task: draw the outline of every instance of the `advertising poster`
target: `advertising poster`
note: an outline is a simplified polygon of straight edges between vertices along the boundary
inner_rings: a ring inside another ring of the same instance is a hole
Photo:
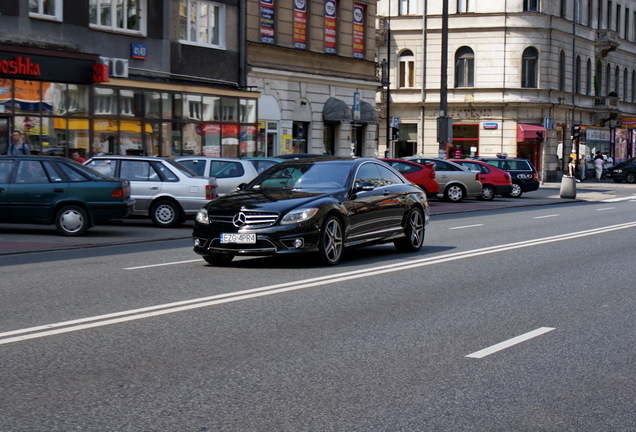
[[[294,47],[298,49],[307,49],[307,7],[306,0],[294,0]]]
[[[275,44],[275,4],[275,0],[260,0],[260,37],[261,43],[270,44]]]
[[[326,0],[325,5],[325,33],[324,37],[325,53],[332,54],[337,54],[336,44],[337,26],[336,28],[337,14],[337,7],[336,0]]]
[[[355,4],[354,7],[353,34],[353,54],[354,58],[363,59],[364,57],[364,44],[365,12],[365,5]]]

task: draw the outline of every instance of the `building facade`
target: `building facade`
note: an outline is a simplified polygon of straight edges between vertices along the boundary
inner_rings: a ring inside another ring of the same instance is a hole
[[[96,153],[170,156],[185,154],[202,154],[233,157],[258,154],[257,92],[246,90],[242,45],[244,32],[242,2],[235,1],[179,0],[55,0],[4,0],[0,5],[0,152],[5,151],[10,131],[16,129],[22,132],[32,152],[67,156],[71,150],[78,150],[84,157]]]
[[[259,136],[266,155],[298,153],[311,153],[341,155],[375,156],[377,152],[377,114],[375,108],[375,96],[379,84],[376,71],[375,32],[376,1],[372,0],[247,0],[246,56],[248,88],[257,90],[261,95],[258,102]]]
[[[417,154],[452,156],[459,149],[463,157],[490,156],[505,153],[512,157],[526,157],[532,160],[547,181],[558,178],[569,155],[588,158],[598,150],[619,161],[635,155],[633,130],[636,114],[636,0],[561,0],[552,2],[533,0],[464,0],[448,1],[446,15],[442,3],[423,0],[378,0],[378,60],[388,62],[390,84],[378,97],[381,123],[398,121],[400,135],[395,142],[388,138],[389,128],[380,127],[380,149],[398,156]],[[452,140],[439,143],[437,119],[444,116],[452,117]],[[447,61],[442,70],[442,43],[447,36]],[[446,99],[446,113],[442,108]]]

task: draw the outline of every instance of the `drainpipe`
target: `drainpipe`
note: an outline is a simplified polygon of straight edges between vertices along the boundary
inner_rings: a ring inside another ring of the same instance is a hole
[[[238,31],[239,41],[239,87],[243,89],[247,88],[246,65],[246,9],[245,0],[239,0],[239,27]]]

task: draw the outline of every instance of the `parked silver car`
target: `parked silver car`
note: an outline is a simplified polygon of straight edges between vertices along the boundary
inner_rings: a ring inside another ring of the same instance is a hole
[[[459,202],[466,197],[480,197],[482,192],[482,185],[479,179],[479,173],[470,170],[453,162],[443,159],[427,157],[414,157],[405,157],[404,159],[418,163],[423,164],[427,162],[433,162],[435,165],[435,179],[439,185],[438,197],[453,202]]]
[[[249,182],[258,175],[258,171],[252,163],[246,160],[204,156],[180,156],[171,159],[177,163],[185,167],[197,175],[205,177],[215,178],[217,182],[219,196],[235,191],[240,184]]]
[[[133,156],[96,156],[84,162],[86,165],[107,176],[129,180],[131,188],[131,196],[136,200],[132,215],[149,216],[157,227],[174,227],[183,223],[187,217],[194,217],[205,204],[218,196],[216,180],[211,178],[199,177],[185,168],[169,160],[155,157]]]

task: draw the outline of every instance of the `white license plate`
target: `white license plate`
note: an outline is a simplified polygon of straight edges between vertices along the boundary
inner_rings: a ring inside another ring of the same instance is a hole
[[[244,234],[226,233],[222,233],[220,238],[222,244],[256,244],[256,234]]]

